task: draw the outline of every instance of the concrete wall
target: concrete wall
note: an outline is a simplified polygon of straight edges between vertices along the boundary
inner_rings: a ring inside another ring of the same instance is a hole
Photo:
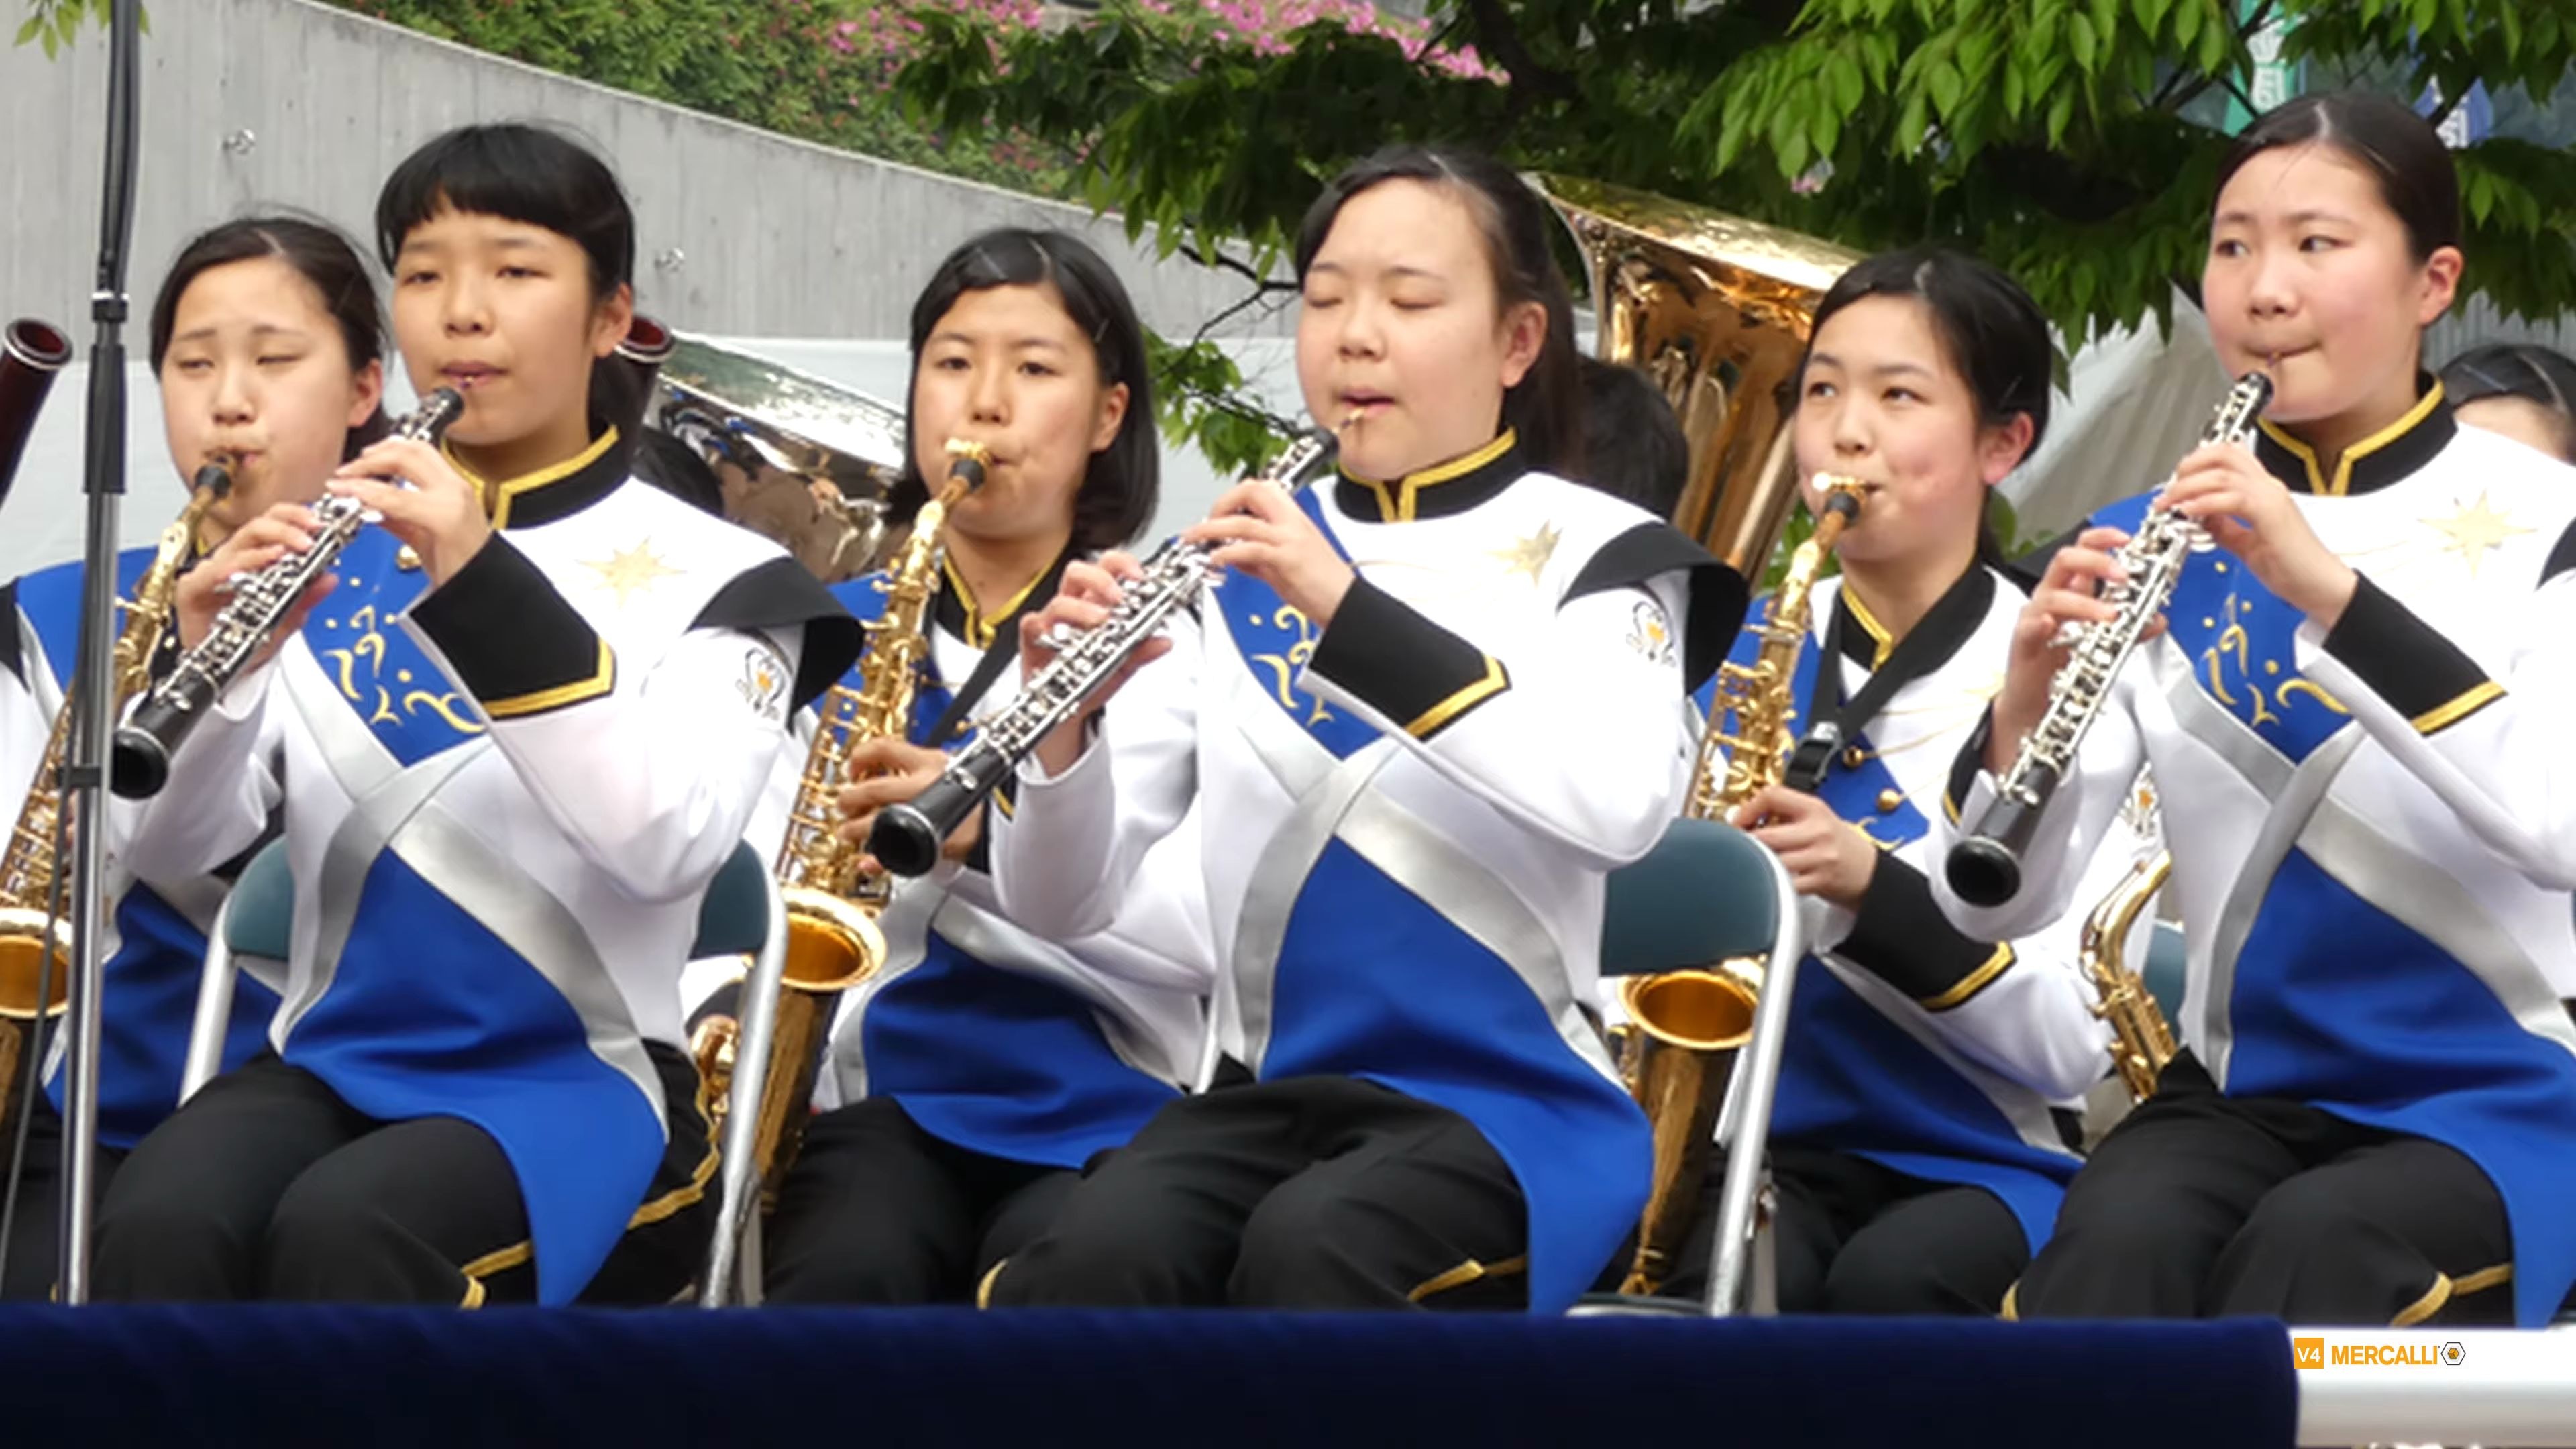
[[[714,333],[806,337],[901,337],[910,299],[941,254],[977,229],[1007,223],[1063,226],[1085,234],[1117,261],[1149,325],[1185,335],[1242,292],[1238,283],[1180,260],[1157,264],[1150,243],[1131,247],[1117,219],[796,141],[500,60],[305,0],[184,0],[152,6],[143,52],[139,192],[129,285],[138,318],[186,235],[253,207],[282,204],[316,212],[364,236],[380,182],[414,146],[444,128],[472,120],[542,117],[589,135],[618,167],[639,213],[639,305],[677,327]],[[37,46],[0,48],[0,314],[42,316],[86,333],[101,186],[106,36],[86,27],[76,45],[51,62]],[[1275,332],[1284,323],[1247,317],[1235,333]]]

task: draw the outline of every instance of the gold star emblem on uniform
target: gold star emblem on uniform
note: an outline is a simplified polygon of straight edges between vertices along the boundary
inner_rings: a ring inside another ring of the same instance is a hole
[[[2507,538],[2530,533],[2534,530],[2513,524],[2509,517],[2492,509],[2486,492],[2482,490],[2475,503],[2463,506],[2450,518],[2427,518],[2422,521],[2448,540],[2439,547],[2457,555],[2473,575],[2488,553],[2500,547]]]
[[[1531,536],[1516,541],[1507,548],[1495,551],[1494,556],[1504,564],[1506,573],[1525,575],[1534,586],[1540,582],[1541,576],[1561,538],[1561,530],[1551,523],[1541,525]]]
[[[631,594],[645,592],[662,579],[680,577],[683,571],[672,568],[652,551],[649,540],[642,540],[629,548],[615,552],[607,561],[585,562],[583,566],[598,572],[600,587],[615,592],[619,608],[625,608]]]

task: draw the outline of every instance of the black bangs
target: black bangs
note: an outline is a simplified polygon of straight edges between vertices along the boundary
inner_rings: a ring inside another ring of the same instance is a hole
[[[380,261],[391,270],[409,233],[446,209],[493,216],[550,230],[575,241],[588,254],[593,296],[601,299],[632,280],[635,246],[634,215],[611,167],[585,145],[553,130],[517,123],[465,126],[442,134],[419,148],[398,166],[379,194],[375,222]]]

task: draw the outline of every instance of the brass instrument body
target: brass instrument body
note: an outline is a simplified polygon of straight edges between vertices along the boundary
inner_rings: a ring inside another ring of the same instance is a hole
[[[685,334],[663,332],[651,349],[646,422],[690,445],[724,480],[728,518],[779,543],[828,583],[854,578],[894,558],[885,521],[886,502],[907,471],[908,434],[902,409],[819,377]],[[649,357],[635,352],[628,359],[640,373]],[[738,469],[739,481],[723,476]]]
[[[1796,497],[1783,397],[1802,362],[1817,304],[1860,254],[1817,238],[1656,195],[1577,178],[1538,174],[1528,178],[1564,219],[1584,259],[1599,329],[1598,355],[1645,372],[1666,392],[1690,444],[1690,477],[1672,522],[1751,582],[1760,580]]]
[[[1622,1003],[1634,1028],[1625,1039],[1623,1073],[1649,1119],[1655,1148],[1648,1201],[1640,1226],[1638,1248],[1621,1292],[1651,1296],[1669,1275],[1693,1226],[1736,1056],[1749,1039],[1763,981],[1759,962],[1734,959],[1705,967],[1629,978],[1621,984]],[[1761,644],[1751,664],[1722,666],[1685,807],[1689,818],[1722,820],[1740,804],[1782,779],[1796,741],[1794,679],[1810,630],[1813,590],[1840,535],[1858,513],[1866,486],[1853,479],[1819,476],[1825,495],[1816,529],[1795,551],[1782,587],[1770,598],[1757,632]],[[1734,734],[1722,733],[1719,722],[1732,713]]]
[[[850,782],[849,760],[860,743],[905,735],[930,647],[928,623],[942,568],[941,530],[947,510],[982,481],[989,454],[980,444],[950,442],[951,470],[939,493],[923,505],[889,575],[886,608],[868,629],[859,687],[837,683],[818,703],[818,720],[775,867],[787,918],[784,972],[772,1048],[758,1110],[756,1146],[764,1203],[773,1204],[778,1184],[796,1154],[840,995],[882,970],[888,950],[878,921],[893,892],[891,876],[859,877],[863,847],[839,837],[838,793]],[[717,1015],[700,1024],[691,1042],[708,1089],[711,1130],[720,1131],[733,1071],[738,1020]]]
[[[44,754],[0,858],[0,1131],[13,1130],[20,1105],[16,1088],[24,1054],[34,1050],[37,1024],[62,1012],[68,1000],[74,938],[67,899],[55,910],[63,773],[76,710],[68,688],[57,709]],[[204,514],[229,490],[230,476],[217,464],[201,470],[185,512],[160,537],[153,560],[137,584],[113,650],[112,676],[118,707],[146,688],[151,661],[174,613],[176,580],[192,551]]]
[[[2170,852],[2159,850],[2137,861],[2089,915],[2080,933],[2079,960],[2097,996],[2092,1013],[2112,1026],[2111,1054],[2118,1073],[2136,1102],[2152,1096],[2161,1073],[2178,1049],[2168,1021],[2139,971],[2127,964],[2127,942],[2138,917],[2169,878],[2172,862]]]

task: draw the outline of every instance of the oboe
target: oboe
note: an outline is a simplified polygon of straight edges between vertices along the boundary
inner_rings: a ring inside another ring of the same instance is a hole
[[[322,576],[374,515],[354,498],[330,494],[310,506],[317,527],[309,550],[288,554],[263,568],[232,579],[232,593],[203,641],[180,656],[169,675],[154,685],[113,739],[111,778],[116,795],[147,799],[166,784],[170,759],[216,698],[243,673],[313,582]],[[393,436],[435,444],[464,408],[463,398],[454,389],[439,388],[393,429]]]
[[[1142,564],[1142,578],[1123,583],[1121,600],[1102,623],[1085,631],[1060,623],[1047,639],[1057,652],[1009,705],[977,726],[977,739],[952,755],[942,775],[911,801],[884,808],[871,828],[866,848],[887,870],[906,877],[924,875],[938,863],[942,843],[1048,734],[1068,720],[1173,614],[1195,602],[1215,572],[1209,560],[1219,545],[1174,539],[1166,539]],[[1336,434],[1319,428],[1294,442],[1260,477],[1292,494],[1326,471],[1337,456]]]
[[[2126,580],[2106,585],[2100,596],[2118,611],[2111,619],[2069,624],[2060,634],[2072,651],[2051,682],[2048,703],[1972,833],[1952,847],[1944,864],[1947,881],[1961,900],[1980,907],[2002,904],[2020,892],[2022,859],[2044,809],[2074,763],[2080,743],[2105,704],[2120,671],[2169,600],[2189,556],[2213,546],[2206,531],[2194,521],[2170,509],[2150,508],[2140,528],[2115,556]],[[2243,444],[2274,391],[2269,376],[2255,370],[2242,376],[2222,401],[2201,442]]]

